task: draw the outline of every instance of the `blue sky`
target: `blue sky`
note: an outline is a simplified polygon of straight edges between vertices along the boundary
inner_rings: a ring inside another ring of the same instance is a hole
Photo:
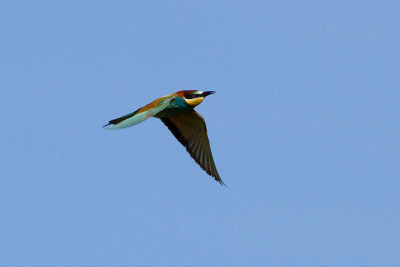
[[[0,133],[1,161],[0,198],[0,265],[5,266],[400,266],[400,123],[400,52],[400,4],[396,1],[7,1],[0,2],[0,84],[2,129]],[[222,187],[200,169],[159,119],[150,119],[127,130],[109,131],[100,128],[109,120],[132,111],[159,97],[183,89],[213,90],[217,92],[195,109],[205,118],[216,165],[228,188]]]

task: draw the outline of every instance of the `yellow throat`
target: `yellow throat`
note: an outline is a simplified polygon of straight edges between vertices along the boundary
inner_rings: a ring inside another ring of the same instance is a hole
[[[188,99],[184,98],[184,102],[185,101],[187,105],[195,107],[193,106],[195,106],[199,105],[204,99],[204,97],[196,97],[198,98]]]

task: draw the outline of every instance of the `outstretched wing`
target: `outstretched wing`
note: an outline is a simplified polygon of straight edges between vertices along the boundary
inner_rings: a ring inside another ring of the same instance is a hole
[[[225,185],[219,175],[216,168],[212,155],[205,122],[202,116],[192,109],[191,111],[169,117],[161,118],[162,122],[166,125],[176,138],[186,149],[191,156],[200,166],[204,170],[217,181],[222,185]]]
[[[152,102],[145,106],[133,112],[118,118],[108,121],[110,122],[102,127],[107,127],[107,129],[120,129],[132,126],[137,124],[141,122],[163,110],[168,106],[173,97],[169,96],[165,96]]]

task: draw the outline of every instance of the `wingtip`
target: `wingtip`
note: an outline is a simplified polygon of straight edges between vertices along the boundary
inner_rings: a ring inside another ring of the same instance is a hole
[[[218,179],[220,180],[216,179],[216,181],[220,183],[221,186],[227,187],[227,186],[223,181],[222,179]]]

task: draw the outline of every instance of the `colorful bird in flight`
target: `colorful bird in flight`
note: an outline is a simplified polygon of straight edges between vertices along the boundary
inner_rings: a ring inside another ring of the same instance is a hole
[[[145,120],[150,117],[155,117],[160,119],[165,124],[175,137],[186,149],[189,154],[204,171],[211,176],[222,185],[225,185],[218,173],[213,159],[207,133],[206,125],[203,117],[193,109],[202,102],[207,96],[216,92],[212,91],[182,90],[160,98],[133,112],[118,118],[110,120],[108,124],[103,126],[109,129],[121,129],[135,125]]]

